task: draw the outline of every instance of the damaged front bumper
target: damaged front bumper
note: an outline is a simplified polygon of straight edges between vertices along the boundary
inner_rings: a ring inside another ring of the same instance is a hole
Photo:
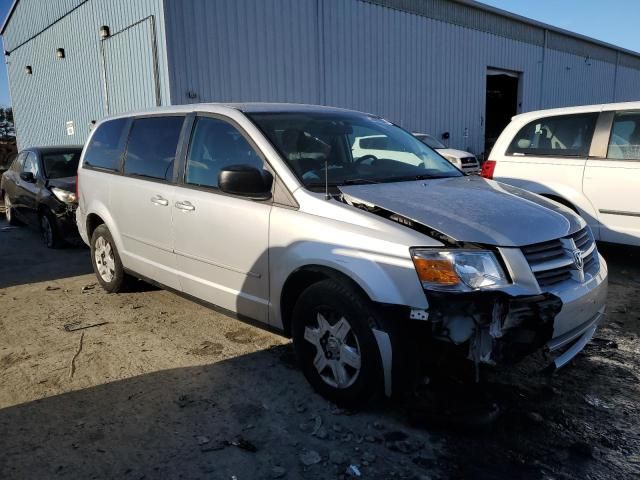
[[[554,320],[562,308],[562,301],[557,296],[548,293],[537,295],[512,297],[502,292],[476,292],[469,294],[445,294],[432,292],[428,294],[432,327],[432,334],[435,339],[450,342],[456,345],[468,344],[468,358],[477,364],[483,363],[493,365],[515,363],[534,352],[543,348],[553,338]]]
[[[503,291],[459,293],[426,292],[429,303],[429,316],[432,337],[465,347],[468,358],[477,365],[482,364],[498,365],[515,363],[536,351],[545,350],[555,356],[551,369],[557,369],[565,365],[580,352],[591,339],[604,316],[607,291],[607,267],[605,261],[600,257],[600,271],[583,283],[571,281],[558,285],[551,291],[533,295],[512,295]]]

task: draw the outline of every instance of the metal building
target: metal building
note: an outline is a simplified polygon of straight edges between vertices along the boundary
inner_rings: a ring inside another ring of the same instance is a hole
[[[17,130],[19,147],[84,142],[92,122],[110,114],[160,105],[222,101],[266,101],[314,103],[345,107],[379,114],[411,130],[439,135],[449,132],[448,145],[480,154],[514,113],[542,108],[640,99],[640,54],[466,0],[15,0],[2,30]]]

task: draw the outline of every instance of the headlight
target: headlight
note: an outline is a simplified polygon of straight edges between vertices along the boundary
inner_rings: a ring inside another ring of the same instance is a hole
[[[55,187],[52,187],[52,192],[59,200],[65,203],[74,203],[77,201],[76,194],[72,192]]]
[[[454,165],[459,168],[462,168],[461,160],[460,159],[453,156],[448,155],[444,157],[448,160],[448,161]]]
[[[489,288],[493,288],[507,285],[509,281],[493,253],[489,251],[475,250],[445,250],[423,249],[412,249],[411,254],[419,278],[426,289],[445,291],[471,291]]]

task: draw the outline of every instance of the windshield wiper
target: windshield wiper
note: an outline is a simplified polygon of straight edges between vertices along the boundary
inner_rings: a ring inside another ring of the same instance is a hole
[[[376,184],[383,183],[377,180],[365,179],[349,179],[341,182],[329,182],[328,185],[330,187],[336,187],[349,185],[368,184]],[[305,184],[308,187],[324,187],[326,184],[319,182],[309,182]]]
[[[343,185],[347,185],[368,184],[377,184],[381,183],[380,181],[371,179],[366,179],[359,178],[355,179],[350,179],[346,180],[341,184]]]
[[[447,178],[451,178],[451,176],[449,175],[442,175],[424,174],[421,174],[414,176],[415,180],[437,179]]]

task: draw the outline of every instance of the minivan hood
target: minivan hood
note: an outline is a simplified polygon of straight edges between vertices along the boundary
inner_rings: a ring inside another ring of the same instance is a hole
[[[436,149],[437,152],[444,156],[451,156],[459,159],[463,158],[474,157],[475,159],[475,155],[469,152],[464,151],[450,148],[444,148],[442,149]]]
[[[339,187],[348,203],[359,203],[380,208],[403,216],[446,235],[456,241],[508,247],[515,247],[542,242],[566,236],[584,227],[584,220],[566,208],[542,197],[518,188],[479,177],[459,177],[418,181],[344,186]]]
[[[63,178],[49,179],[48,182],[49,187],[54,187],[58,188],[72,192],[75,192],[76,188],[76,177],[65,177]]]

